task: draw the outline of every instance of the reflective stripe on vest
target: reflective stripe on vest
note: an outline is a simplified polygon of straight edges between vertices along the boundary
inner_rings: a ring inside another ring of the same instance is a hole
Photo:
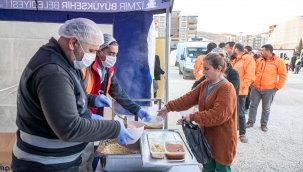
[[[78,145],[84,143],[82,142],[65,142],[59,139],[48,139],[43,137],[32,135],[20,130],[20,136],[22,140],[28,144],[38,147],[51,149],[60,148],[64,148],[73,146]]]
[[[31,154],[21,150],[21,149],[15,144],[13,148],[13,154],[14,154],[16,158],[23,160],[28,161],[38,162],[42,164],[56,164],[67,163],[76,160],[81,154],[81,152],[77,153],[73,155],[60,157],[48,156],[42,156],[34,154]]]

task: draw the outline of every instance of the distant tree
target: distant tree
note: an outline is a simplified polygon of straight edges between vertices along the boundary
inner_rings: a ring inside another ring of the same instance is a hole
[[[303,48],[302,39],[300,39],[299,45],[296,47],[295,52],[296,55],[300,55],[300,53]]]

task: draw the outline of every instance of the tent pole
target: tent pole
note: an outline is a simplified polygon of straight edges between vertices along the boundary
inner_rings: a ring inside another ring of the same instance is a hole
[[[171,4],[171,0],[167,1],[166,2],[166,31],[165,48],[165,71],[165,87],[166,91],[165,92],[165,104],[167,104],[169,100],[169,66],[170,48],[170,37],[171,19],[171,10],[170,12]],[[164,125],[164,129],[167,129],[168,127],[168,115],[166,115],[166,117]]]

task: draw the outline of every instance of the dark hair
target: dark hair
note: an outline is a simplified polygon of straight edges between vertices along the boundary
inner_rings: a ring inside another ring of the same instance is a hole
[[[270,53],[273,53],[273,46],[270,44],[266,44],[262,46],[262,48],[266,48],[265,49],[270,51]]]
[[[226,42],[226,45],[229,45],[229,47],[233,47],[235,44],[235,42]]]
[[[217,44],[213,43],[215,42],[210,42],[207,46],[207,51],[204,53],[206,54],[210,53],[214,48],[217,48]]]
[[[220,66],[222,67],[221,73],[222,72],[224,74],[227,67],[226,65],[225,58],[224,60],[225,55],[221,53],[213,52],[211,52],[206,55],[206,57],[202,60],[205,61],[209,61],[209,64],[215,69],[217,69],[219,65]]]
[[[246,46],[243,48],[247,49],[248,52],[251,52],[252,51],[252,47],[250,46]]]
[[[236,43],[235,45],[235,49],[237,49],[241,52],[245,51],[244,50],[244,46],[240,43]]]
[[[225,43],[221,42],[218,47],[223,49],[225,47]]]

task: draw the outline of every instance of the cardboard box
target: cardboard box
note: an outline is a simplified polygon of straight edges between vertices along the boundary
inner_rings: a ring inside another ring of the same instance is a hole
[[[0,135],[0,172],[12,172],[11,168],[10,167],[12,160],[12,150],[16,140],[16,136],[15,133],[9,133],[1,132]]]

